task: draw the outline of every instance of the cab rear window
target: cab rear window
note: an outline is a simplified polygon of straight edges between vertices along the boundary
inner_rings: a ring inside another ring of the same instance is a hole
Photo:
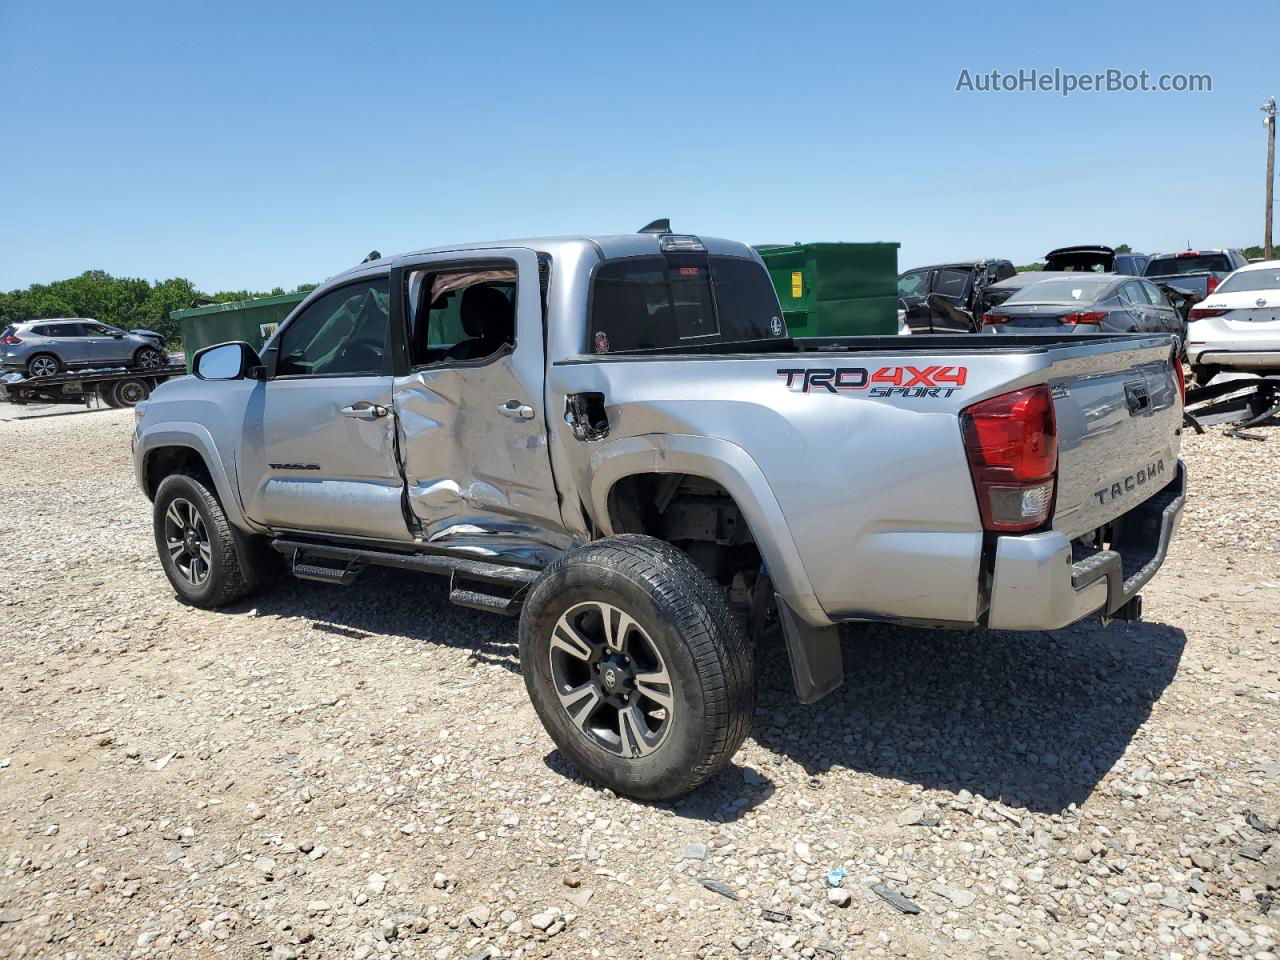
[[[787,335],[773,284],[763,266],[751,259],[691,253],[671,254],[610,260],[597,267],[592,281],[587,353],[609,353],[774,339]]]
[[[1183,255],[1151,259],[1144,273],[1145,277],[1182,275],[1206,272],[1215,272],[1224,273],[1231,272],[1233,268],[1229,259],[1225,254],[1204,254],[1200,255]]]

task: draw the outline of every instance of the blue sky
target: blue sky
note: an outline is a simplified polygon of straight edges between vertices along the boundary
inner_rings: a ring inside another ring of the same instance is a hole
[[[1060,244],[1103,241],[1147,250],[1261,242],[1265,140],[1259,104],[1280,91],[1274,51],[1280,8],[1267,2],[1127,4],[782,3],[586,4],[554,3],[24,3],[0,0],[0,112],[7,132],[0,153],[0,290],[66,277],[91,268],[152,279],[186,275],[204,289],[285,287],[334,274],[376,248],[388,254],[451,242],[544,234],[630,231],[662,215],[678,229],[751,241],[898,240],[901,268],[948,258],[1003,255],[1023,263]],[[1058,68],[1079,73],[1106,70],[1212,74],[1212,93],[956,93],[959,73]]]

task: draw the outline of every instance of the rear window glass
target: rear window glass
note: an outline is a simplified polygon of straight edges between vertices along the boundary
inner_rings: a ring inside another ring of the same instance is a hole
[[[588,352],[603,353],[719,343],[755,341],[785,336],[786,331],[775,291],[765,267],[750,259],[700,254],[668,254],[664,256],[628,258],[609,261],[598,267],[592,282]]]
[[[1215,293],[1258,291],[1271,291],[1280,290],[1280,269],[1272,268],[1239,271],[1223,281],[1216,289]]]
[[[1034,283],[1009,297],[1006,303],[1047,303],[1070,302],[1093,302],[1101,290],[1111,282],[1110,278],[1101,283],[1082,278],[1046,280]]]
[[[1091,251],[1086,250],[1051,254],[1047,256],[1044,270],[1052,272],[1086,272],[1103,273],[1111,271],[1115,260],[1114,255],[1101,250]]]
[[[1229,272],[1234,268],[1226,254],[1204,254],[1202,255],[1158,257],[1151,260],[1145,271],[1144,276],[1162,276],[1181,275],[1205,272]]]

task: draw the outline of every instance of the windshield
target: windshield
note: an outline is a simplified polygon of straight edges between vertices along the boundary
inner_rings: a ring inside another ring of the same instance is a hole
[[[1271,291],[1280,290],[1280,267],[1240,271],[1227,278],[1216,288],[1215,293],[1255,291]]]
[[[592,280],[588,352],[602,353],[771,339],[787,335],[775,290],[764,266],[751,259],[691,253],[617,259],[599,265]]]
[[[1103,282],[1092,281],[1088,278],[1079,278],[1045,280],[1035,283],[1016,292],[1005,301],[1006,304],[1023,303],[1069,303],[1073,302],[1090,303],[1097,299],[1099,293],[1112,281],[1109,277]]]
[[[1207,272],[1227,273],[1233,269],[1226,254],[1196,254],[1194,255],[1180,255],[1154,258],[1148,265],[1144,273],[1146,277],[1182,275]]]

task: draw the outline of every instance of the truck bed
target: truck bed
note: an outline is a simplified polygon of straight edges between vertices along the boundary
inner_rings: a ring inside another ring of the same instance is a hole
[[[886,619],[963,624],[982,623],[986,601],[974,594],[996,546],[981,526],[959,418],[972,404],[1026,387],[1046,384],[1051,388],[1059,442],[1054,512],[1046,530],[1068,542],[1100,537],[1107,525],[1152,497],[1177,478],[1181,401],[1172,360],[1173,339],[1165,335],[1071,336],[1051,333],[991,337],[952,335],[833,338],[772,343],[576,356],[552,365],[552,393],[592,392],[602,397],[610,428],[609,440],[654,437],[711,437],[724,444],[718,457],[742,455],[761,471],[759,497],[775,498],[823,613],[833,619]]]

